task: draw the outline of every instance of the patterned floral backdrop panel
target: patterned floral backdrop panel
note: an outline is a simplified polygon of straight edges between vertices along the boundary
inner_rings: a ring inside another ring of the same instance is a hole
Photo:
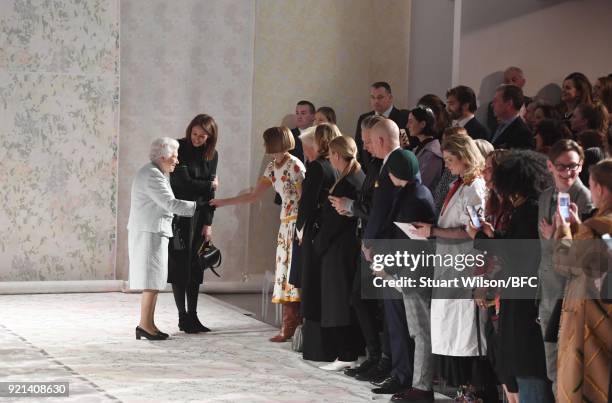
[[[0,3],[0,136],[0,281],[73,280],[114,279],[115,271],[118,108],[119,86],[119,0],[5,0]]]

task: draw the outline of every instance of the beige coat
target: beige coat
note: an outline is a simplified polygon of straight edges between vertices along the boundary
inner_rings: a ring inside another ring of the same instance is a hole
[[[608,271],[609,254],[607,246],[599,238],[606,233],[612,233],[612,209],[608,208],[582,224],[558,228],[554,238],[561,241],[554,245],[554,263],[556,271],[567,278],[566,294],[564,299],[560,326],[557,383],[558,381],[557,398],[560,403],[577,403],[585,401],[596,403],[607,403],[610,374],[610,363],[612,359],[612,304],[606,304],[601,300],[599,289],[603,275]]]

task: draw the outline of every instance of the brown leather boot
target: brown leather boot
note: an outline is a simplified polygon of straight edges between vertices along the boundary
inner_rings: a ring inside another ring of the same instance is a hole
[[[277,335],[269,339],[272,342],[284,342],[290,339],[293,335],[298,325],[301,321],[299,314],[299,302],[289,302],[287,303],[283,303],[282,311],[282,323],[280,331]]]

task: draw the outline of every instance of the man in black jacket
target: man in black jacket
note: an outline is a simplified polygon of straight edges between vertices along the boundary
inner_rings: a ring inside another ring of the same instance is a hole
[[[360,116],[358,120],[355,137],[358,153],[358,160],[367,173],[368,163],[372,154],[363,148],[363,143],[361,131],[361,122],[367,117],[373,115],[379,115],[394,121],[400,129],[405,128],[408,120],[408,111],[397,109],[393,104],[393,97],[390,85],[386,82],[374,82],[370,88],[370,102],[373,110]]]
[[[290,130],[294,138],[295,147],[288,152],[304,163],[306,162],[305,160],[302,143],[300,135],[304,130],[312,126],[314,120],[315,110],[314,104],[306,100],[301,100],[296,105],[295,112],[297,127]],[[274,201],[276,205],[281,205],[281,196],[277,193]]]
[[[493,101],[493,110],[499,122],[499,125],[492,137],[491,142],[496,149],[509,149],[513,148],[530,149],[535,149],[535,138],[520,116],[519,112],[523,104],[524,100],[522,91],[518,86],[502,84],[496,91]]]
[[[447,91],[446,95],[447,99],[447,110],[453,122],[453,126],[464,127],[468,133],[468,135],[474,139],[483,139],[488,141],[490,138],[490,132],[475,118],[474,114],[477,108],[476,97],[474,92],[471,88],[461,85]]]
[[[399,127],[391,119],[385,119],[375,124],[371,131],[371,147],[372,155],[383,160],[379,175],[376,181],[372,199],[372,205],[362,242],[362,249],[366,262],[372,262],[373,245],[386,237],[386,226],[388,215],[392,208],[397,189],[389,176],[387,162],[394,154],[403,152],[400,147]],[[392,373],[387,378],[371,382],[378,388],[373,389],[373,393],[382,394],[402,392],[412,382],[412,373],[402,373],[402,375]],[[394,330],[395,322],[390,327],[385,316],[385,329],[389,332]],[[404,355],[412,364],[411,350]],[[387,300],[384,300],[386,317],[387,311]],[[391,350],[391,360],[395,359]],[[406,342],[410,345],[411,339]],[[417,175],[419,182],[421,176]],[[393,305],[397,308],[397,304]],[[403,306],[399,308],[403,310]]]

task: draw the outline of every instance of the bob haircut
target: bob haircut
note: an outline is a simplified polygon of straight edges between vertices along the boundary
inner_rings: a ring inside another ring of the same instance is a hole
[[[274,127],[264,130],[263,137],[266,154],[284,153],[295,148],[295,142],[292,132],[286,127],[282,126],[280,127]]]

